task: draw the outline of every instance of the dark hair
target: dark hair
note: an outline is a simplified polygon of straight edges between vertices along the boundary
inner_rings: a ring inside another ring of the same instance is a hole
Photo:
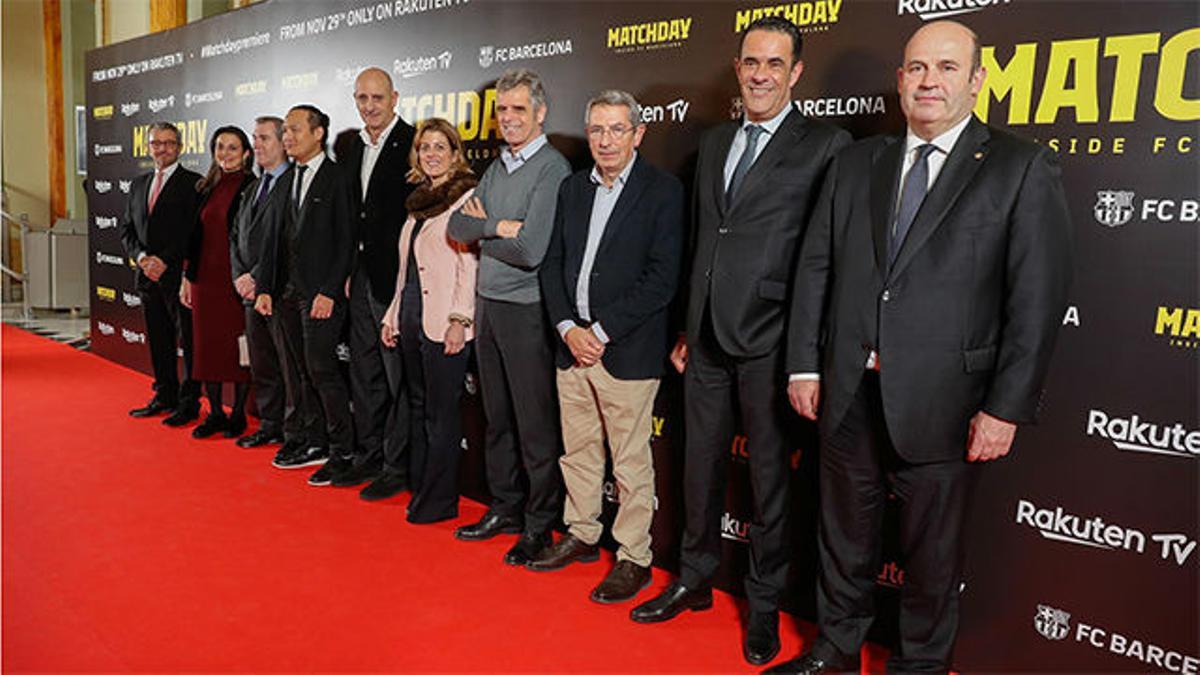
[[[253,161],[250,142],[246,134],[238,126],[228,125],[219,128],[212,134],[209,145],[212,161],[206,175],[197,182],[196,187],[197,191],[203,194],[210,192],[218,182],[223,171],[215,157],[216,146],[218,138],[224,134],[230,134],[237,137],[242,146],[244,154],[240,173],[247,174],[251,172]]]
[[[786,34],[791,38],[792,48],[793,66],[801,60],[803,41],[802,35],[796,24],[784,18],[776,16],[766,16],[753,21],[742,34],[739,43],[739,56],[747,35],[752,31],[759,30]]]
[[[289,109],[289,113],[298,110],[303,111],[307,113],[309,125],[310,129],[320,128],[324,131],[321,141],[321,150],[326,151],[329,133],[330,117],[312,104],[298,104]]]
[[[149,127],[148,132],[148,136],[150,136],[156,131],[170,131],[175,137],[177,145],[182,143],[182,139],[180,131],[174,124],[164,121],[154,121]]]
[[[266,115],[254,118],[256,125],[269,123],[273,125],[275,130],[275,134],[278,140],[282,140],[284,120],[276,116]]]

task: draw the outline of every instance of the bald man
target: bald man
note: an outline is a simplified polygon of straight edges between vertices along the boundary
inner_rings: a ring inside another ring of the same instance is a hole
[[[898,73],[898,89],[907,124],[906,135],[868,139],[847,148],[835,158],[807,233],[795,275],[788,341],[789,400],[800,415],[818,421],[821,430],[818,613],[819,636],[809,652],[768,672],[816,673],[859,669],[859,649],[874,618],[872,597],[881,562],[881,525],[889,493],[898,501],[900,554],[905,570],[899,620],[900,640],[887,665],[889,672],[947,672],[950,668],[958,623],[964,530],[973,481],[981,465],[1008,454],[1018,425],[1034,421],[1055,339],[1066,306],[1072,266],[1071,228],[1058,165],[1052,151],[979,122],[970,114],[985,77],[976,35],[960,23],[944,21],[924,25],[908,41]]]

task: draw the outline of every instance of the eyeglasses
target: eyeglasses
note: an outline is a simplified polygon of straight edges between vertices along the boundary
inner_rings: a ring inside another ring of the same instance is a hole
[[[149,146],[153,148],[157,148],[177,146],[179,142],[174,140],[162,141],[155,141],[150,141]]]
[[[615,140],[622,138],[633,130],[633,127],[625,125],[615,125],[611,127],[606,127],[595,125],[586,128],[586,133],[589,138],[593,140],[600,140],[606,135]]]

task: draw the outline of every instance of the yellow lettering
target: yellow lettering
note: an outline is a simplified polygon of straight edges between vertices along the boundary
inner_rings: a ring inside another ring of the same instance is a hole
[[[1189,55],[1200,48],[1200,28],[1192,28],[1175,35],[1164,44],[1160,57],[1159,68],[1155,94],[1155,107],[1164,118],[1179,121],[1192,121],[1200,119],[1200,99],[1186,99],[1183,95]]]
[[[1110,121],[1116,122],[1134,121],[1143,56],[1158,52],[1160,33],[1148,33],[1109,37],[1106,41],[1104,57],[1116,57],[1116,64],[1110,113]]]
[[[1097,66],[1098,38],[1085,39],[1056,41],[1052,43],[1049,63],[1044,90],[1035,115],[1036,124],[1054,123],[1061,108],[1075,108],[1076,123],[1098,122]],[[1068,77],[1073,75],[1073,86],[1068,89]]]
[[[1028,124],[1031,105],[1037,43],[1025,43],[1016,45],[1013,55],[1005,66],[1001,66],[995,57],[995,48],[991,46],[982,48],[982,64],[986,69],[987,75],[978,96],[975,107],[975,113],[983,122],[987,122],[990,102],[993,94],[998,102],[1009,96],[1008,117],[1008,125]]]
[[[1182,308],[1176,308],[1169,310],[1165,307],[1159,306],[1157,314],[1155,332],[1160,335],[1169,332],[1170,335],[1177,337],[1180,335],[1183,321],[1183,312]]]

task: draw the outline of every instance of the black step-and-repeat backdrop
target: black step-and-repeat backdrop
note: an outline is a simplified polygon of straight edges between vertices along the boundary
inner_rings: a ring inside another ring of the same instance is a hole
[[[541,2],[510,0],[347,0],[339,2],[266,2],[177,29],[88,52],[87,75],[93,350],[103,356],[148,372],[143,320],[116,226],[133,176],[150,169],[147,126],[156,119],[174,121],[183,132],[183,164],[204,171],[209,132],[225,123],[250,128],[256,115],[284,113],[291,104],[311,101],[331,114],[334,134],[360,125],[350,95],[359,70],[374,64],[391,71],[401,98],[398,112],[410,122],[438,115],[456,122],[479,171],[498,153],[494,81],[506,69],[519,66],[538,70],[548,83],[550,140],[582,168],[588,161],[581,120],[587,98],[600,88],[627,88],[645,105],[643,156],[689,180],[700,130],[739,113],[739,99],[731,66],[740,30],[768,13],[792,19],[806,33],[805,70],[795,94],[801,112],[837,122],[858,136],[903,129],[895,91],[895,71],[907,36],[923,21],[954,16],[980,33],[988,77],[975,114],[1053,148],[1062,160],[1076,231],[1076,284],[1048,384],[1042,424],[1020,430],[1012,456],[988,468],[977,491],[972,518],[957,666],[962,670],[1197,671],[1200,553],[1197,549],[1200,472],[1200,271],[1200,11],[1194,2],[1041,2],[1033,0],[804,0],[797,2]],[[653,531],[657,565],[676,566],[681,518],[682,423],[678,378],[667,378],[653,420],[659,508]],[[815,447],[812,430],[797,420],[794,486],[794,570],[788,610],[813,615]],[[746,564],[746,532],[752,519],[743,437],[732,444],[721,586],[738,592]],[[481,466],[482,416],[473,379],[467,378],[464,492],[485,496]],[[873,638],[887,644],[894,635],[894,607],[904,579],[903,563],[890,553],[877,578],[882,611]],[[604,491],[613,505],[621,498],[611,482]]]

